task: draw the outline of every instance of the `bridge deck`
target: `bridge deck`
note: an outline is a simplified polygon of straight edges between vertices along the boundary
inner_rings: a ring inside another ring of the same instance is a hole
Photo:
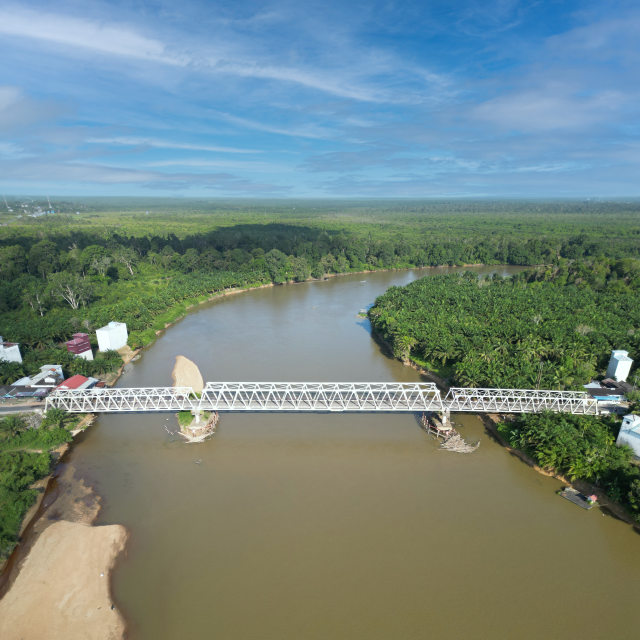
[[[502,389],[451,388],[444,399],[434,383],[214,383],[208,382],[198,399],[190,387],[120,388],[107,388],[83,390],[56,390],[46,398],[46,408],[57,407],[72,412],[135,412],[192,410],[209,411],[388,411],[415,412],[434,411],[512,413],[551,411],[594,415],[598,413],[598,403],[585,392],[566,391]]]

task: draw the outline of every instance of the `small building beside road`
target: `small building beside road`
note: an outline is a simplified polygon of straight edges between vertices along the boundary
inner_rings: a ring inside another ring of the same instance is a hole
[[[618,446],[625,445],[630,446],[633,451],[636,458],[640,458],[640,416],[633,414],[629,414],[624,416],[622,424],[616,443]]]
[[[19,343],[5,342],[2,336],[0,336],[0,361],[6,361],[13,362],[22,363],[22,358],[19,347]]]
[[[20,386],[36,388],[48,388],[52,389],[60,384],[64,379],[64,377],[61,365],[48,365],[42,365],[40,373],[39,373],[31,377],[25,377],[18,380],[13,383],[13,386]]]
[[[69,378],[56,387],[59,390],[78,390],[89,389],[95,386],[100,381],[96,378],[90,377],[88,378],[78,374]]]

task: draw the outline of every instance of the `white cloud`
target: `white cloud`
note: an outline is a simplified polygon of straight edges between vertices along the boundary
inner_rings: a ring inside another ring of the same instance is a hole
[[[0,161],[0,183],[15,185],[39,185],[52,182],[80,184],[84,183],[98,185],[137,185],[141,187],[161,190],[186,189],[193,187],[218,190],[222,192],[271,193],[288,192],[290,187],[257,182],[225,172],[211,173],[188,173],[184,172],[168,173],[150,170],[117,167],[83,162],[69,162],[65,163],[42,161],[37,162],[29,161]]]
[[[232,169],[239,169],[247,171],[254,171],[264,173],[273,173],[292,172],[294,169],[287,165],[279,163],[267,162],[251,162],[220,160],[196,159],[173,159],[168,160],[149,162],[146,166],[153,167],[216,167]]]
[[[142,35],[122,25],[106,25],[85,19],[33,11],[26,9],[15,9],[5,8],[0,10],[0,32],[6,35],[48,41],[60,45],[83,48],[106,54],[130,57],[140,59],[161,62],[165,64],[182,65],[186,64],[187,60],[178,56],[170,55],[162,42]]]
[[[22,39],[27,38],[60,46],[69,54],[75,49],[89,50],[102,55],[123,57],[138,61],[157,63],[202,72],[285,82],[345,98],[367,102],[401,103],[435,99],[433,90],[427,97],[421,90],[400,92],[386,88],[379,78],[386,75],[392,85],[397,82],[401,74],[412,80],[417,80],[432,87],[443,87],[447,82],[445,78],[414,66],[409,67],[399,61],[379,53],[366,54],[356,49],[345,50],[345,56],[330,64],[325,63],[320,66],[275,64],[256,54],[248,53],[253,47],[246,42],[242,45],[237,37],[218,38],[215,45],[208,44],[199,48],[195,44],[190,51],[181,44],[189,37],[180,33],[174,34],[174,39],[181,47],[172,47],[158,39],[141,34],[138,30],[125,24],[105,23],[95,20],[15,8],[0,8],[0,34]],[[376,81],[366,82],[367,77],[376,77]],[[217,53],[210,53],[213,47]]]
[[[209,110],[209,113],[228,122],[238,125],[242,127],[286,136],[299,137],[315,139],[332,139],[337,138],[339,134],[318,125],[312,124],[302,128],[294,126],[286,127],[281,127],[263,123],[225,113]]]
[[[218,152],[241,154],[250,154],[263,153],[259,150],[234,148],[208,145],[202,145],[187,143],[173,142],[143,137],[114,136],[116,137],[108,137],[90,138],[86,140],[87,143],[130,146],[147,146],[156,148],[177,149]]]
[[[569,92],[565,86],[550,85],[536,90],[527,90],[499,97],[485,102],[470,110],[470,115],[476,119],[491,123],[503,130],[514,130],[522,132],[532,132],[562,129],[575,129],[609,121],[612,114],[616,111],[617,107],[625,102],[625,98],[621,93],[612,91],[603,91],[593,95],[585,96]]]

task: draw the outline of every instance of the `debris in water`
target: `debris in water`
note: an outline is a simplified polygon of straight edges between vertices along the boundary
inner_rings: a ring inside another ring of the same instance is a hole
[[[442,443],[440,447],[441,450],[453,451],[461,453],[471,453],[477,450],[480,444],[480,440],[474,445],[468,444],[455,429],[451,429],[450,432]]]
[[[200,464],[202,463],[202,459],[198,459],[200,460],[194,461],[194,464]]]

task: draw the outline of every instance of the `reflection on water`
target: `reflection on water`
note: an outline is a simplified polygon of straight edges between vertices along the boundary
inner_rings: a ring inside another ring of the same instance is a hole
[[[102,417],[71,457],[82,475],[90,480],[105,500],[100,523],[124,523],[132,533],[127,556],[114,574],[114,595],[129,620],[132,639],[293,640],[339,638],[527,639],[532,638],[595,639],[633,634],[640,581],[640,540],[631,528],[593,510],[586,512],[554,496],[560,483],[537,474],[490,439],[476,416],[454,415],[465,438],[483,440],[479,451],[468,456],[439,451],[435,442],[419,428],[415,416],[406,414],[250,414],[223,414],[217,435],[202,445],[188,445],[173,439],[164,428],[175,420],[161,414]],[[421,375],[388,356],[370,336],[368,321],[354,318],[391,284],[403,284],[436,270],[346,276],[317,283],[275,287],[232,296],[202,307],[165,333],[120,382],[122,386],[168,385],[174,357],[182,354],[198,363],[206,381],[418,381]]]

